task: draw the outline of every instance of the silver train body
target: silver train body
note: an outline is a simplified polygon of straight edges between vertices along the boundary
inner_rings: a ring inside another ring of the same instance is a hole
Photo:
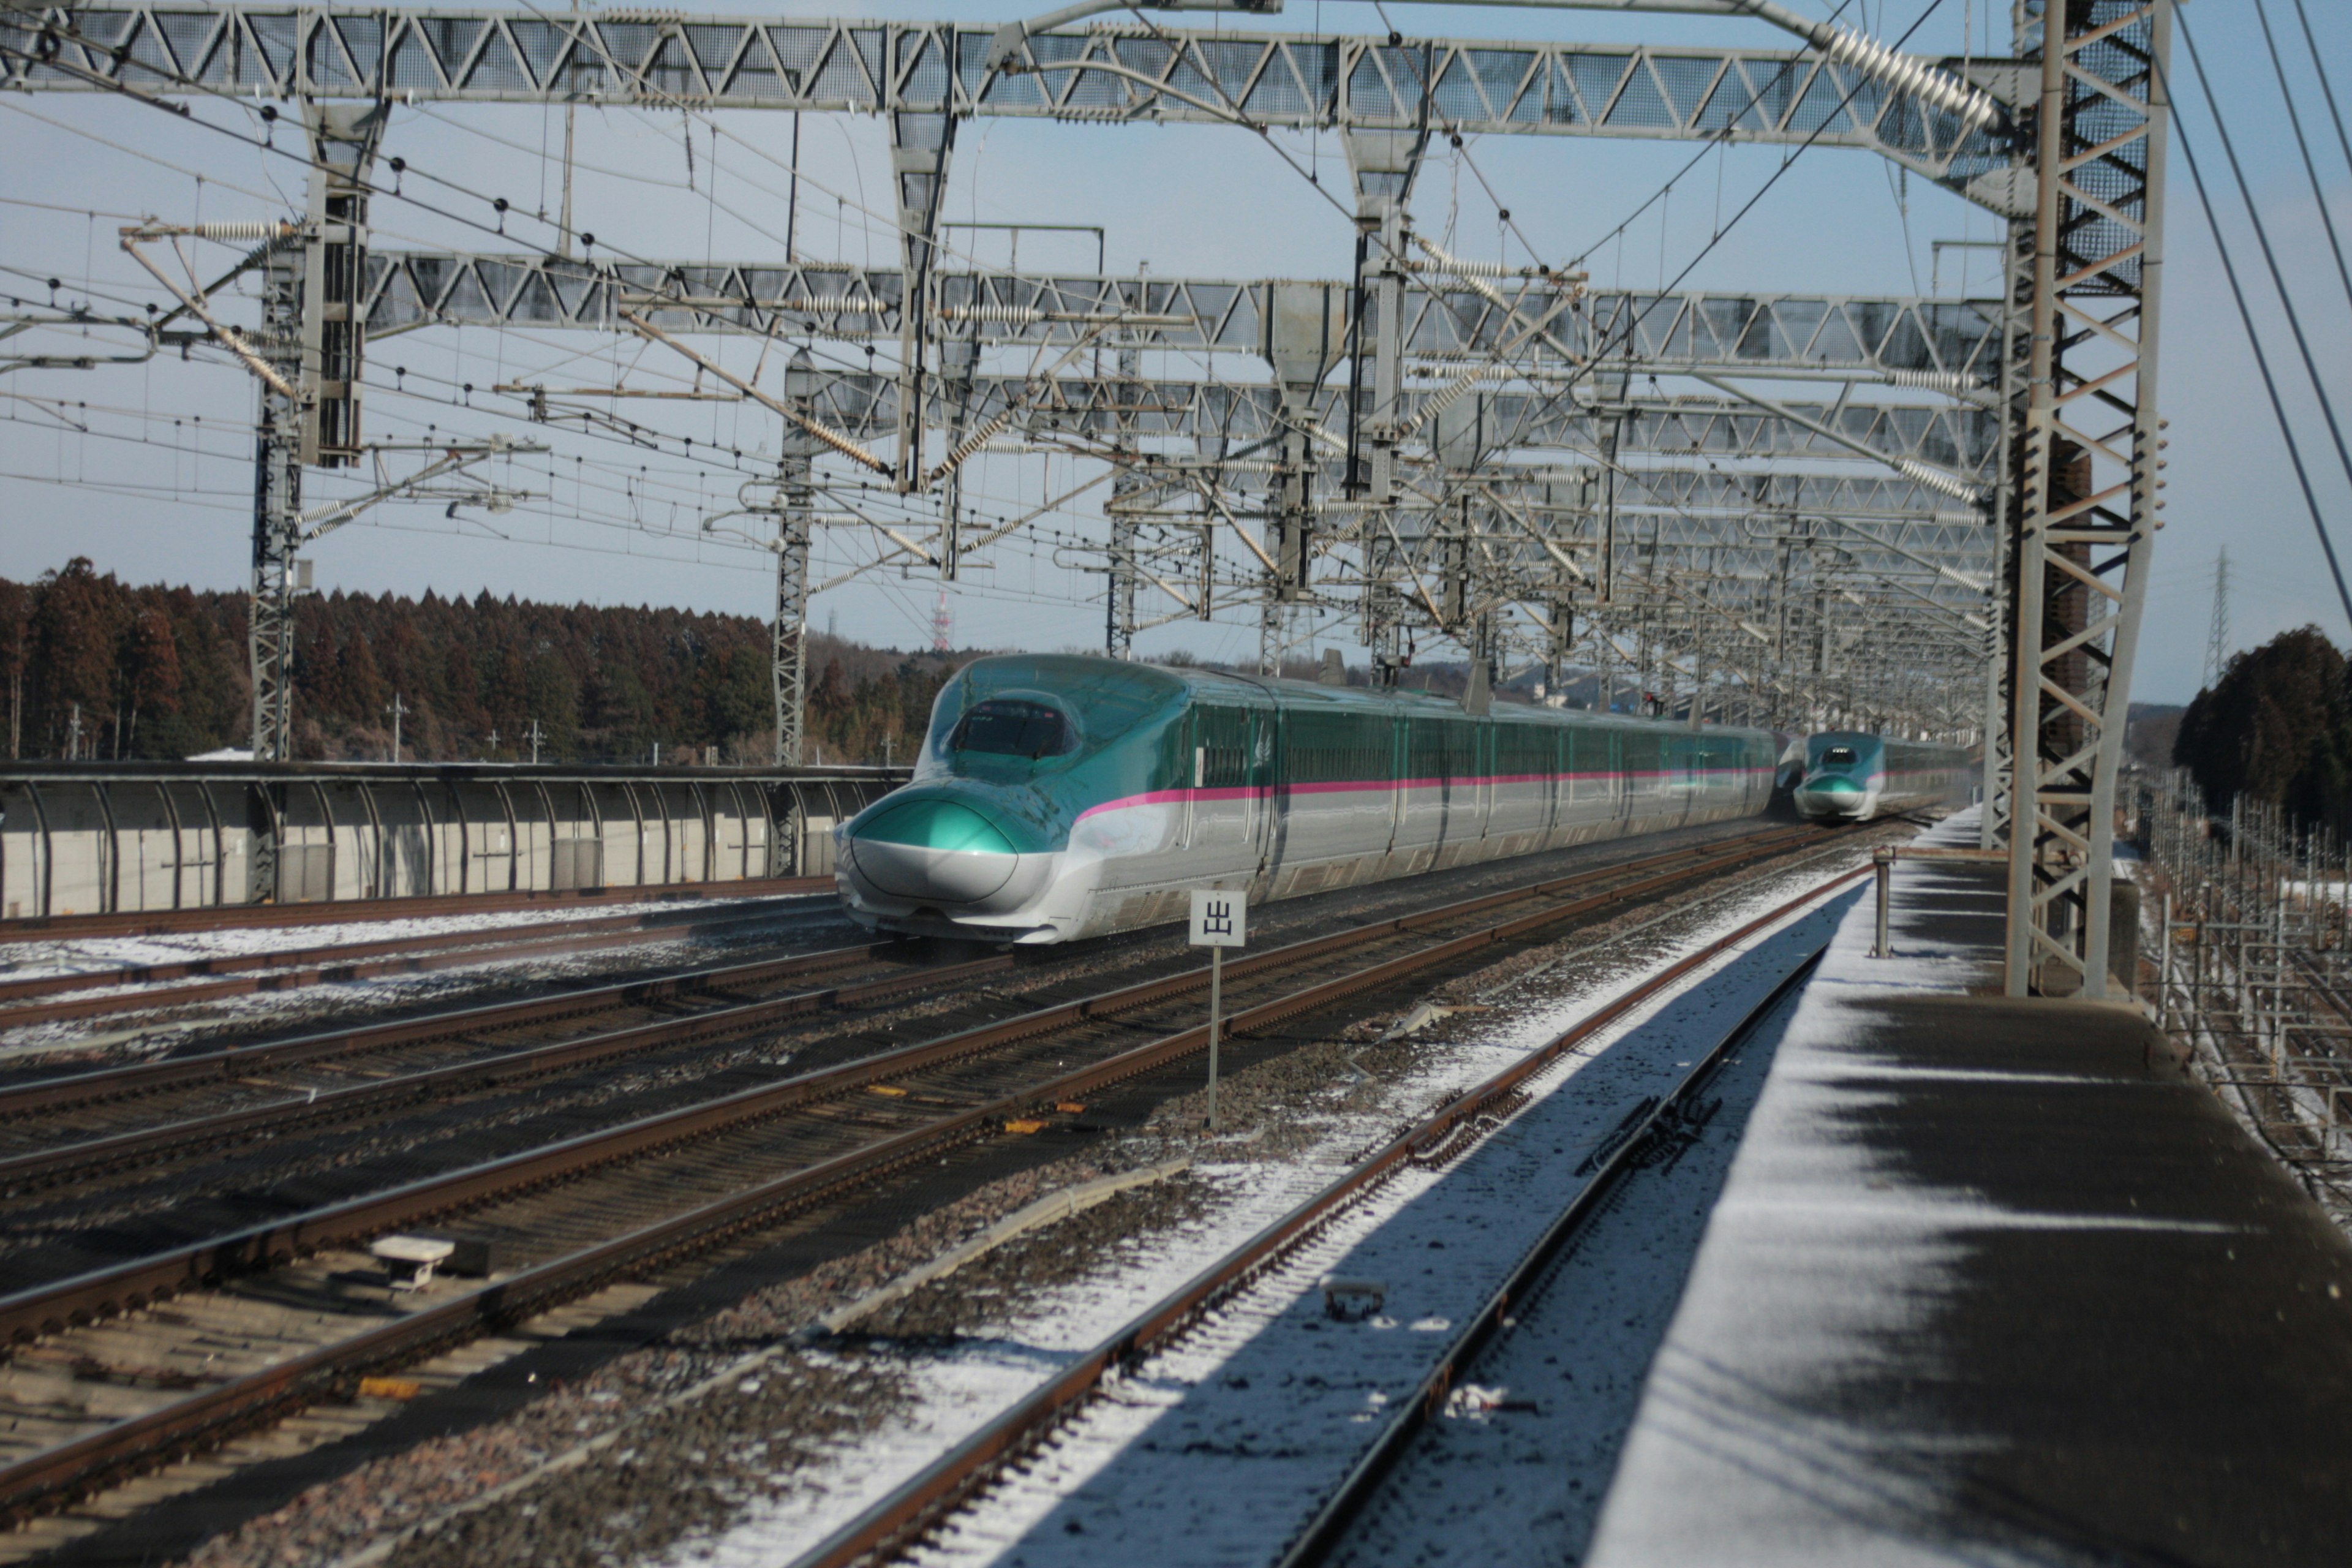
[[[1771,733],[1501,704],[1479,718],[1442,699],[1071,658],[1016,657],[975,661],[942,691],[913,782],[838,829],[837,879],[849,914],[873,929],[1028,943],[1068,941],[1182,919],[1194,888],[1241,889],[1255,903],[1601,839],[1758,815],[1770,803],[1779,743]]]

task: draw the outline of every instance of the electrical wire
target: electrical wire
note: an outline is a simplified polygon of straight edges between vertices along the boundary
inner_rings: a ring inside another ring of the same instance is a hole
[[[155,163],[203,182],[206,180],[206,176],[153,155],[67,124],[13,104],[9,106],[73,134],[80,135],[130,155]],[[485,232],[496,232],[500,237],[511,240],[517,237],[505,235],[502,224],[494,231],[489,225],[465,217],[405,193],[399,184],[387,191],[380,184],[371,184],[369,188],[376,195],[387,195],[440,217]],[[184,114],[184,118],[202,127],[265,153],[273,153],[284,157],[298,159],[308,166],[311,161],[306,156],[291,153],[276,146],[273,141],[267,137],[256,138],[240,134],[229,128],[218,125],[196,116],[191,111]],[[489,200],[478,192],[418,167],[415,172],[421,177],[463,195],[480,200]],[[220,184],[238,192],[275,205],[283,205],[282,192],[277,198],[241,187],[229,185],[225,182],[215,180],[209,183]],[[190,81],[184,81],[179,84],[193,90],[206,91],[205,84]],[[396,385],[391,389],[396,395],[409,395],[404,387]],[[404,164],[395,170],[395,174],[404,174],[410,171],[410,166]],[[630,253],[607,247],[625,256]],[[170,106],[158,104],[157,106],[170,111]],[[553,255],[541,247],[542,254]],[[468,403],[457,405],[470,407],[475,406]],[[226,94],[215,93],[215,96],[227,98]],[[135,99],[140,95],[129,94]],[[583,354],[573,357],[589,357]],[[866,211],[861,203],[861,212]],[[633,435],[637,427],[633,426]]]
[[[1604,336],[1583,365],[1578,367],[1535,405],[1537,414],[1548,413],[1621,348],[1629,353],[1643,323],[1667,301],[1705,259],[1718,247],[1807,151],[1811,149],[1871,79],[1860,75],[1837,107],[1798,145],[1786,153],[1773,172],[1668,283],[1663,284],[1645,305],[1629,315],[1618,343]],[[1930,0],[1927,6],[1891,47],[1899,50],[1940,8],[1945,0]]]
[[[432,174],[426,171],[419,170],[417,172],[421,177],[430,180],[459,193],[472,197],[476,199],[486,199],[481,196],[480,193],[468,190],[466,187],[442,178],[437,175]],[[435,206],[413,197],[405,196],[396,189],[394,192],[384,193],[394,195],[401,199],[419,207],[425,211],[432,212],[442,216],[455,218],[456,221],[464,222],[471,221],[461,218],[457,218],[456,215],[448,214]],[[249,144],[253,144],[258,146],[266,151],[278,152],[286,156],[295,156],[295,154],[289,153],[285,153],[283,150],[277,148],[266,140],[257,142],[253,142],[250,138],[237,137],[237,140],[248,142]],[[1474,163],[1474,173],[1480,180],[1481,184],[1486,187],[1489,196],[1496,200],[1497,205],[1499,209],[1500,202],[1499,198],[1495,193],[1490,184],[1486,182],[1482,173],[1476,170]],[[1756,198],[1751,198],[1748,205],[1742,208],[1740,213],[1734,216],[1733,222],[1735,226],[1749,208],[1753,206]],[[1700,258],[1703,258],[1707,250],[1711,250],[1715,243],[1719,243],[1722,234],[1728,232],[1728,225],[1725,229],[1719,232],[1717,237],[1716,241],[1711,241],[1706,251],[1702,249]],[[207,122],[200,121],[197,122],[206,124],[207,129],[212,129],[221,132],[221,133],[235,136],[236,133],[228,131],[224,128],[211,125]],[[1782,169],[1784,172],[1790,162],[1793,162],[1794,157],[1805,150],[1804,147],[1800,147],[1795,153],[1790,154],[1789,159],[1783,161]],[[1250,123],[1245,116],[1240,114],[1237,107],[1234,110],[1235,117],[1243,123],[1246,124]],[[1320,190],[1319,183],[1311,174],[1307,176],[1309,180],[1310,184],[1316,185],[1319,192]],[[1295,161],[1288,158],[1286,154],[1283,154],[1286,162],[1291,164],[1296,171],[1296,164]],[[740,219],[740,215],[734,212],[733,208],[726,208],[731,216],[738,216]],[[711,129],[714,140],[719,133],[718,128],[714,124]],[[475,223],[470,226],[478,228],[486,228],[489,226]],[[1629,331],[1639,325],[1638,318],[1635,322],[1632,323],[1629,327]],[[1261,131],[1262,135],[1266,133],[1265,127],[1254,127]],[[1322,193],[1327,200],[1332,200],[1328,192]],[[713,201],[715,206],[723,206],[723,204],[717,204],[714,196]],[[1714,149],[1703,150],[1699,156],[1703,159],[1706,151]],[[1765,188],[1769,189],[1771,182],[1768,181]],[[1687,276],[1689,268],[1685,268],[1683,276]],[[1930,14],[1936,7],[1931,5],[1929,8]],[[1811,141],[1810,138],[1805,146],[1811,146]],[[867,211],[861,205],[861,213]],[[753,184],[756,187],[757,183],[748,181],[744,183]],[[894,229],[898,226],[894,222],[891,226]],[[576,357],[588,357],[585,353]],[[1913,31],[1916,30],[1918,24],[1915,24]],[[1921,19],[1923,23],[1926,19],[1926,17],[1924,15]],[[690,440],[686,443],[690,447],[692,443]],[[1695,266],[1698,258],[1695,258],[1693,264]],[[310,161],[306,158],[302,160],[307,163]],[[1335,201],[1333,202],[1334,206],[1339,205]],[[1524,236],[1521,236],[1522,242],[1525,243]],[[1910,36],[1906,32],[1906,39]],[[753,152],[758,152],[758,148],[753,148]],[[1777,180],[1778,176],[1777,173],[1773,178]],[[527,334],[515,334],[518,336],[523,336]],[[774,160],[771,158],[768,160],[772,163]],[[1762,192],[1757,194],[1760,197]],[[756,229],[758,226],[751,225]],[[123,149],[126,151],[133,151],[129,149]],[[73,128],[68,127],[65,128],[69,130]],[[1277,149],[1277,153],[1280,153],[1280,149]],[[203,176],[198,175],[197,177],[201,179]],[[1696,161],[1697,160],[1694,160],[1694,166]],[[1532,255],[1532,247],[1529,247]],[[796,168],[793,172],[797,174]],[[1817,139],[1819,132],[1816,132]],[[470,404],[466,406],[472,406]],[[761,156],[766,156],[762,153]],[[540,221],[544,221],[543,217]],[[99,140],[104,140],[100,137]],[[744,145],[750,145],[748,142]],[[1222,87],[1220,90],[1222,93]]]
[[[500,212],[520,210],[499,206],[501,200],[395,158],[395,184],[388,188],[374,179],[359,183],[371,195],[399,201],[460,226],[521,245],[554,260],[562,258],[555,250],[507,233],[501,225],[471,218],[404,192],[404,175],[409,172]],[[301,205],[290,202],[283,193],[269,194],[236,186],[1,99],[0,105],[75,134],[209,184],[220,184],[281,210]],[[264,153],[301,163],[307,171],[314,163],[309,153],[278,147],[270,135],[255,137],[205,119],[187,107],[173,105],[118,88],[118,96],[157,109],[179,120]],[[252,109],[226,89],[182,74],[165,78],[171,88],[208,101],[218,101],[249,113]],[[0,55],[35,59],[21,48],[0,43]],[[641,264],[651,259],[608,245],[606,248]],[[96,47],[105,47],[92,40],[75,39]],[[44,22],[45,32],[56,25]]]
[[[2305,40],[2315,74],[2317,78],[2347,166],[2352,168],[2352,136],[2347,136],[2345,119],[2339,108],[2325,62],[2326,57],[2322,53],[2314,35],[2304,0],[2294,0],[2301,29]]]
[[[2174,134],[2179,141],[2210,233],[2219,252],[2229,286],[2249,342],[2315,531],[2335,584],[2348,625],[2352,625],[2352,589],[2348,589],[2334,546],[2330,539],[2296,437],[2287,415],[2238,275],[2237,269],[2198,163],[2184,119],[2177,115],[2173,119]]]
[[[2268,16],[2265,0],[2254,0],[2261,27],[2318,214],[2324,226],[2347,302],[2352,304],[2352,268],[2348,268],[2334,217],[2323,189],[2313,155]]]
[[[2352,482],[2352,448],[2348,448],[2304,328],[2299,310],[2286,285],[2264,223],[2239,161],[2218,99],[2214,97],[2185,16],[2178,18],[2180,33],[2215,124],[2239,196],[2246,208],[2269,273],[2285,315],[2301,360],[2319,406],[2347,482]]]

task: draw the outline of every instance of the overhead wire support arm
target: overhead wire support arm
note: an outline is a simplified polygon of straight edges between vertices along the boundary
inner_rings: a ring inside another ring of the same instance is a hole
[[[1939,493],[1975,506],[1985,500],[1983,489],[1939,468],[1908,458],[1884,452],[1826,424],[1777,402],[1745,390],[1716,375],[1702,372],[1692,372],[1692,378],[1862,456],[1882,463],[1897,473]]]
[[[230,349],[252,374],[280,396],[293,402],[299,399],[299,393],[243,333],[218,320],[210,310],[205,297],[208,289],[184,288],[139,247],[139,241],[180,232],[149,225],[122,229],[121,248],[178,300],[183,310],[199,319],[216,340]],[[299,235],[299,225],[281,225],[288,239]]]
[[[460,471],[492,456],[548,452],[548,447],[537,442],[518,442],[501,435],[483,443],[432,447],[444,455],[416,472],[382,483],[362,495],[330,502],[304,512],[299,519],[299,543],[309,543],[356,519],[361,513],[381,502],[415,493],[417,488],[453,471]],[[378,453],[397,448],[376,447]]]
[[[793,423],[798,428],[844,456],[877,473],[888,476],[896,474],[895,467],[846,437],[741,379],[631,310],[625,309],[618,311],[619,317],[635,331],[678,353],[709,374]]]

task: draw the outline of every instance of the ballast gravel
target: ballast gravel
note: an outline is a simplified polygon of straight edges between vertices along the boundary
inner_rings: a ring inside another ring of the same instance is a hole
[[[759,1350],[787,1345],[808,1323],[955,1246],[1045,1193],[1106,1173],[1094,1159],[1080,1158],[1021,1172],[920,1216],[882,1242],[750,1297],[667,1342],[621,1356],[507,1416],[363,1465],[206,1542],[184,1560],[193,1568],[244,1568],[260,1562],[289,1568],[328,1568],[398,1532],[430,1522],[578,1447],[618,1430],[656,1405]],[[614,1469],[641,1475],[690,1452],[748,1454],[747,1443],[768,1441],[782,1470],[795,1444],[822,1436],[853,1436],[858,1423],[880,1419],[897,1398],[890,1371],[784,1349],[773,1373],[758,1374],[762,1388],[709,1407],[744,1415],[743,1426],[688,1410],[646,1425],[645,1440],[630,1436],[597,1464],[554,1475],[522,1499],[483,1513],[542,1521],[530,1533],[534,1550],[552,1550],[551,1562],[595,1561],[606,1549],[583,1555],[583,1536],[606,1527],[587,1519]],[[666,1507],[640,1511],[622,1532],[632,1544],[614,1561],[656,1549],[702,1516]],[[454,1519],[439,1531],[418,1536],[382,1560],[394,1564],[508,1562],[501,1553],[443,1556],[436,1539],[449,1531],[488,1528]],[[723,1426],[736,1436],[671,1446],[665,1439],[688,1429],[714,1433]],[[802,1381],[833,1391],[807,1400],[771,1389]],[[699,1499],[697,1509],[717,1507],[719,1491]]]
[[[355,1557],[406,1568],[488,1563],[687,1563],[733,1558],[744,1521],[797,1516],[811,1531],[849,1516],[875,1490],[875,1466],[920,1463],[891,1439],[941,1430],[919,1406],[933,1396],[914,1375],[939,1357],[1003,1334],[1076,1289],[1096,1300],[1152,1298],[1458,1088],[1441,1066],[1466,1038],[1494,1033],[1480,1001],[1552,964],[1559,972],[1513,994],[1521,1005],[1604,993],[1731,919],[1703,894],[1679,918],[1658,922],[1655,904],[1448,984],[1436,998],[1463,1010],[1406,1033],[1412,1013],[1369,1019],[1231,1075],[1219,1091],[1226,1135],[1202,1137],[1201,1095],[1169,1100],[1146,1127],[1080,1155],[1012,1175],[912,1221],[885,1241],[756,1295],[660,1344],[620,1357],[502,1418],[364,1465],[208,1542],[184,1561],[200,1568],[272,1563],[289,1568],[332,1568]],[[800,1341],[814,1320],[941,1254],[1049,1191],[1188,1152],[1198,1169],[1134,1190],[1013,1243],[901,1298],[826,1341]],[[480,1509],[467,1506],[600,1437],[605,1447]],[[662,1404],[757,1352],[769,1358],[741,1377],[674,1408]],[[1293,1168],[1247,1204],[1228,1174],[1254,1165]],[[1756,879],[1754,900],[1820,879],[1817,868]],[[1147,1251],[1157,1263],[1158,1283],[1126,1279]],[[1855,835],[1846,863],[1868,849]]]

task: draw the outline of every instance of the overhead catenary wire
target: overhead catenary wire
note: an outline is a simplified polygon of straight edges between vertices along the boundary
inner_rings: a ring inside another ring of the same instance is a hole
[[[1562,379],[1559,386],[1545,395],[1537,406],[1548,412],[1615,353],[1630,349],[1643,322],[1664,303],[1802,156],[1814,146],[1865,84],[1860,80],[1842,98],[1836,112],[1827,116],[1799,145],[1787,151],[1772,173],[1668,283],[1663,283],[1647,303],[1628,316],[1620,333],[1597,344],[1585,363]],[[1918,32],[1941,6],[1944,0],[1932,0],[1892,46],[1898,49]],[[1698,162],[1695,158],[1683,173]]]
[[[1478,174],[1478,177],[1480,178],[1482,184],[1486,184],[1485,178],[1482,173],[1478,172],[1474,165],[1474,174]],[[614,439],[618,439],[615,437],[604,437],[600,434],[593,433],[587,433],[594,435],[594,438],[601,439],[606,439],[610,438]],[[1703,159],[1706,151],[1710,151],[1715,150],[1711,147],[1707,149],[1703,149],[1700,155]],[[1487,188],[1490,195],[1495,195],[1496,194],[1492,186],[1490,184]],[[672,441],[675,441],[679,438],[673,437],[669,437],[665,438]],[[519,339],[524,335],[522,334],[512,334]],[[425,210],[438,210],[428,206]],[[714,127],[713,135],[717,134],[716,129]],[[418,205],[425,205],[425,204],[419,203]],[[1498,205],[1499,204],[1499,197],[1497,196]],[[447,182],[442,182],[440,183],[447,184]],[[1263,127],[1259,129],[1263,131]],[[1735,223],[1737,220],[1735,217]],[[895,227],[895,224],[892,226]],[[271,149],[274,151],[276,149]],[[457,188],[456,186],[452,188]],[[1843,9],[1843,6],[1840,7]],[[797,173],[797,171],[794,172]],[[756,182],[753,183],[756,184]]]
[[[2336,132],[2340,150],[2348,168],[2352,168],[2352,134],[2347,134],[2345,118],[2338,105],[2326,63],[2326,57],[2321,50],[2313,31],[2304,0],[2294,0],[2299,24],[2309,52],[2308,57],[2319,83],[2332,122]]]
[[[438,216],[463,224],[480,231],[496,232],[510,241],[516,237],[506,236],[501,228],[493,231],[489,225],[472,220],[407,194],[398,186],[388,189],[378,184],[370,187],[378,195],[390,196]],[[205,128],[265,153],[296,159],[307,164],[310,162],[307,156],[291,153],[278,147],[268,138],[256,138],[241,134],[229,128],[217,125],[191,114],[185,117]],[[92,139],[130,155],[146,158],[202,181],[206,178],[202,174],[127,146],[80,130],[59,121],[49,121],[59,129],[79,135],[88,135]],[[403,165],[396,173],[415,172],[435,183],[478,199],[488,199],[460,184],[410,165]],[[240,187],[229,187],[277,206],[282,204],[282,195],[274,197],[263,193],[249,191]],[[414,395],[404,387],[396,385],[390,389],[396,395]],[[200,92],[204,90],[203,84],[191,82],[184,84]],[[616,247],[608,247],[625,256],[628,253]],[[47,116],[33,114],[33,118],[47,120]],[[479,407],[469,402],[462,405],[468,407]],[[19,110],[32,114],[32,110]]]
[[[2179,18],[2179,28],[2225,154],[2238,195],[2245,207],[2298,353],[2347,483],[2352,483],[2352,449],[2348,447],[2304,327],[2301,314],[2281,268],[2265,224],[2241,164],[2219,100],[2214,96],[2186,16]]]
[[[2192,139],[2182,118],[2175,115],[2172,127],[2190,173],[2191,182],[2223,266],[2224,274],[2256,363],[2275,422],[2285,443],[2292,466],[2309,516],[2336,586],[2347,625],[2352,626],[2352,589],[2348,589],[2303,457],[2300,445],[2287,414],[2232,257],[2196,158]]]
[[[255,147],[266,153],[274,153],[280,156],[297,159],[308,165],[310,160],[305,155],[291,153],[278,147],[268,138],[257,139],[242,135],[228,128],[216,125],[190,114],[187,118],[193,119],[195,122],[229,138]],[[372,187],[377,194],[390,195],[440,216],[467,224],[478,229],[488,230],[489,226],[455,215],[415,197],[405,195],[397,184],[388,192],[379,184]],[[435,183],[480,200],[489,200],[479,193],[440,176],[432,174],[418,168],[419,176],[430,179]],[[191,81],[184,81],[180,84],[200,92],[210,90],[204,84]],[[52,121],[61,128],[79,133],[77,128],[64,125],[60,122]],[[148,156],[139,153],[136,149],[120,148],[134,155]],[[180,169],[178,165],[168,165],[180,172],[194,174],[194,171]],[[259,193],[247,193],[256,195],[257,199],[270,200]],[[502,226],[495,231],[506,238]],[[395,171],[404,174],[408,171],[404,165]],[[214,96],[226,97],[223,93],[214,92]],[[106,142],[105,138],[92,137],[96,140]],[[110,145],[120,147],[119,143],[106,142]],[[37,114],[36,118],[47,118]],[[153,101],[142,99],[142,101]],[[620,252],[625,255],[629,253]]]
[[[2347,304],[2352,304],[2352,268],[2348,268],[2335,219],[2324,190],[2322,183],[2267,13],[2266,0],[2255,0],[2255,7],[2265,44],[2281,91],[2282,103],[2287,111],[2293,133],[2314,198],[2314,204],[2326,233]],[[2321,65],[2315,54],[2314,67]]]

